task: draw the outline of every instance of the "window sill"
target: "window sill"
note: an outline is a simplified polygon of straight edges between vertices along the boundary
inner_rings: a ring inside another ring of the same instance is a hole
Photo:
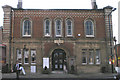
[[[44,35],[44,37],[52,37],[49,35]]]
[[[96,63],[96,65],[100,65],[100,63]]]
[[[63,37],[61,35],[57,35],[54,37]]]
[[[95,63],[90,63],[88,64],[93,65]]]
[[[96,36],[92,35],[86,35],[86,37],[87,37],[90,38],[88,37],[94,38]]]
[[[68,35],[65,37],[73,37],[73,35]]]
[[[82,63],[82,65],[87,65],[87,63]]]
[[[30,63],[33,64],[37,64],[35,63]]]
[[[31,37],[31,35],[24,35],[21,37]]]
[[[24,63],[26,65],[30,63]]]

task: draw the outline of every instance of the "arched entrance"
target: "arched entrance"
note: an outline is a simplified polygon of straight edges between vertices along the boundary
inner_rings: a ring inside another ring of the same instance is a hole
[[[59,70],[60,71],[64,69],[64,66],[66,66],[66,54],[64,50],[60,49],[55,49],[52,54],[52,71]]]

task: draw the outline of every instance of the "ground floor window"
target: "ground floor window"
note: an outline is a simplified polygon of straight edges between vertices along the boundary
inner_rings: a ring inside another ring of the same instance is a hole
[[[100,49],[97,49],[96,52],[96,64],[100,64]]]
[[[36,50],[31,50],[31,64],[35,64],[36,62]]]
[[[94,54],[93,49],[90,49],[89,52],[89,64],[93,64],[94,62]]]
[[[26,49],[24,51],[24,64],[28,64],[29,62],[29,51],[30,50]]]
[[[16,50],[17,54],[17,61],[19,61],[19,63],[22,63],[22,50],[20,49],[18,49]]]
[[[20,62],[18,63],[22,63],[22,59],[24,64],[30,64],[28,63],[35,64],[36,64],[36,50],[34,49],[28,50],[30,49],[23,49],[17,48],[16,51],[16,60]]]
[[[82,64],[87,64],[87,51],[88,50],[84,49],[82,51]]]
[[[100,64],[100,60],[101,62],[100,57],[101,53],[100,55],[100,49],[94,49],[96,50],[92,49],[82,49],[82,64]]]

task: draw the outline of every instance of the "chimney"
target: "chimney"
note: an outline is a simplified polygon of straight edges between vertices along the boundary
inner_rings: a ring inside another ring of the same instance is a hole
[[[22,0],[18,0],[18,4],[17,7],[18,9],[22,9]]]
[[[92,9],[97,9],[97,7],[96,0],[91,0],[92,5]]]

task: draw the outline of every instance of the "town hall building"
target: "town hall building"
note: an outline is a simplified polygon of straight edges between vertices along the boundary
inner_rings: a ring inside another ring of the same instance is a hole
[[[17,60],[23,66],[27,74],[28,73],[40,73],[44,72],[45,68],[51,73],[57,71],[62,71],[67,70],[67,74],[72,72],[77,73],[97,73],[101,72],[101,68],[102,70],[104,67],[106,72],[110,70],[111,70],[111,64],[109,64],[109,60],[111,57],[110,49],[111,49],[110,43],[112,40],[112,21],[111,14],[109,18],[109,13],[111,12],[113,8],[109,6],[105,7],[102,9],[98,9],[97,7],[96,0],[92,0],[92,9],[26,9],[22,8],[22,0],[19,0],[17,8],[13,8],[13,7],[7,5],[3,6],[4,15],[3,30],[3,35],[2,42],[6,47],[6,62],[9,66],[11,71]]]

